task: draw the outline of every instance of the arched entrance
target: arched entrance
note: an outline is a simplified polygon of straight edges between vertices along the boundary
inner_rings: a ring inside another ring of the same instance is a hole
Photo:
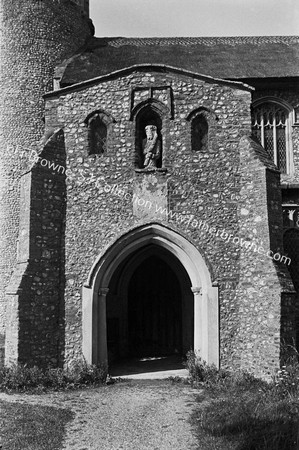
[[[158,256],[153,255],[149,257],[139,265],[133,274],[129,283],[128,296],[128,324],[129,352],[130,356],[152,356],[169,355],[182,352],[182,297],[180,281],[176,274],[166,262]],[[194,345],[190,342],[190,348]]]
[[[188,241],[176,232],[158,224],[150,224],[133,230],[121,237],[95,262],[83,290],[83,353],[88,363],[104,363],[108,361],[108,350],[112,355],[123,356],[140,353],[157,353],[186,352],[192,347],[209,363],[219,364],[218,288],[212,286],[210,274],[206,264],[198,250]]]
[[[184,354],[193,347],[194,314],[193,295],[191,288],[191,281],[181,262],[167,250],[157,244],[149,244],[128,255],[115,271],[110,281],[106,304],[108,357],[110,361],[117,358],[140,356],[158,356],[176,354]]]

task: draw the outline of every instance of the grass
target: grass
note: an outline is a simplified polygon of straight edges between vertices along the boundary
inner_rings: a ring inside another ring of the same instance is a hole
[[[100,367],[93,365],[89,365],[84,362],[80,362],[73,366],[72,369],[51,368],[41,369],[37,367],[28,367],[25,365],[15,365],[8,367],[4,367],[0,368],[0,392],[26,392],[31,391],[40,392],[44,392],[48,390],[65,390],[76,389],[88,386],[97,386],[102,384],[106,381],[107,371],[105,367]]]
[[[1,428],[1,448],[12,450],[50,450],[61,449],[66,424],[73,419],[74,415],[70,410],[45,406],[1,401],[0,406]],[[0,391],[9,393],[16,392],[32,392],[40,394],[49,390],[62,391],[82,388],[88,386],[98,386],[106,382],[107,372],[105,367],[99,367],[80,362],[68,370],[53,368],[41,369],[37,367],[30,367],[18,365],[0,368]]]
[[[199,441],[205,450],[291,450],[299,448],[299,365],[298,358],[293,358],[280,370],[270,383],[264,382],[245,372],[231,373],[227,371],[219,371],[214,367],[209,366],[192,352],[188,354],[187,364],[193,383],[201,388],[198,400],[198,407],[192,418],[193,425],[195,426]]]
[[[62,448],[62,443],[65,432],[65,427],[67,423],[73,419],[74,414],[68,410],[45,406],[24,404],[20,403],[11,403],[0,401],[1,428],[1,442],[3,450],[7,449],[12,450],[54,450]]]
[[[193,385],[199,388],[198,395],[198,406],[192,416],[192,422],[196,431],[200,448],[207,450],[294,450],[299,449],[299,360],[298,355],[287,362],[269,383],[256,378],[252,374],[240,371],[232,373],[209,366],[191,351],[186,362]],[[17,450],[54,449],[61,448],[66,425],[73,417],[72,411],[38,405],[0,402],[2,424],[1,428],[3,449]],[[0,390],[8,392],[43,392],[49,389],[62,390],[76,389],[88,386],[98,386],[106,380],[106,369],[82,363],[67,371],[49,368],[45,370],[23,366],[15,366],[0,370]],[[167,380],[173,383],[183,382],[176,377],[171,377]]]

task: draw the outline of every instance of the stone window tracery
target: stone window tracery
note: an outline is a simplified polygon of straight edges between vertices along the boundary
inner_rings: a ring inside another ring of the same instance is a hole
[[[265,102],[254,105],[252,116],[252,133],[259,141],[281,172],[285,174],[290,173],[291,163],[291,151],[290,128],[290,111],[285,107],[279,103],[274,101],[265,101]]]

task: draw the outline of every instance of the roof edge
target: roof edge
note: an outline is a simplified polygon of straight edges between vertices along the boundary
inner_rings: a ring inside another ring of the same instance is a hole
[[[176,45],[178,40],[190,43],[195,42],[193,43],[212,44],[221,43],[229,45],[252,43],[285,43],[287,44],[299,42],[299,35],[274,35],[248,35],[244,36],[238,35],[231,35],[225,36],[221,35],[215,36],[216,35],[204,36],[183,36],[179,35],[173,36],[148,36],[144,37],[132,36],[93,36],[98,42],[98,44],[101,40],[103,45],[115,44],[120,46],[125,45],[132,45],[133,42],[145,45],[151,45],[159,43],[167,43],[171,45]]]
[[[256,89],[242,82],[236,81],[231,81],[220,78],[216,78],[211,76],[201,74],[176,67],[162,64],[137,64],[97,77],[59,89],[44,94],[44,98],[49,98],[61,95],[65,93],[74,91],[75,90],[79,90],[92,85],[112,79],[116,77],[130,73],[139,69],[151,69],[163,71],[169,71],[182,74],[194,78],[203,80],[212,83],[227,85],[243,90],[251,92]]]

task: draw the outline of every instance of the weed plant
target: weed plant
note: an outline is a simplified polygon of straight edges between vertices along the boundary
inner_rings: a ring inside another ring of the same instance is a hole
[[[86,386],[94,386],[99,385],[105,382],[107,374],[107,368],[102,366],[88,365],[84,361],[77,363],[70,368],[65,370],[61,368],[50,368],[42,369],[35,366],[31,367],[24,365],[14,365],[7,367],[0,368],[0,391],[11,392],[37,391],[54,390],[60,390],[77,389]]]
[[[244,371],[233,372],[224,370],[219,370],[214,366],[209,366],[197,355],[193,352],[188,352],[186,364],[193,384],[203,389],[199,397],[198,408],[193,417],[193,421],[196,425],[199,437],[206,445],[202,448],[213,449],[265,450],[294,450],[299,448],[299,363],[297,355],[291,358],[277,373],[270,382],[263,381]]]

